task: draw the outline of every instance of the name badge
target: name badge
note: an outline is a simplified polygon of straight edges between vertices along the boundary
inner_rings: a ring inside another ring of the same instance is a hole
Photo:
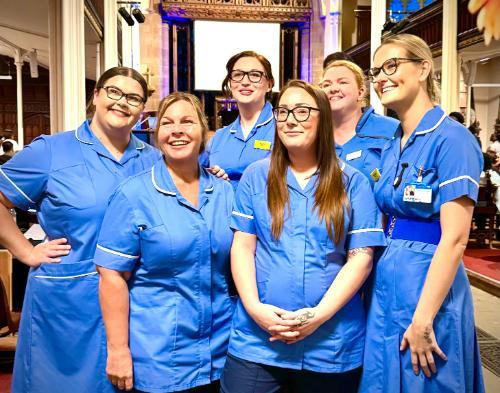
[[[346,161],[348,161],[356,159],[362,156],[362,150],[357,150],[359,151],[352,152],[346,155]]]
[[[260,140],[255,140],[254,144],[254,148],[256,149],[265,150],[270,150],[271,148],[271,143],[270,141]]]
[[[378,168],[376,168],[370,172],[370,177],[376,182],[380,179],[381,175],[381,174]]]
[[[403,201],[413,203],[432,203],[432,188],[428,185],[421,183],[418,182],[414,183],[410,183],[406,184],[404,190]]]

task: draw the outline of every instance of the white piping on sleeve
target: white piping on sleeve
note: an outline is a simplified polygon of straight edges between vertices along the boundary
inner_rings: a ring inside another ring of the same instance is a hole
[[[439,184],[439,188],[440,188],[451,183],[465,179],[471,181],[475,186],[479,188],[479,183],[471,177],[467,175],[462,175],[464,176],[459,176],[445,181]]]
[[[105,252],[116,255],[126,258],[131,259],[137,259],[140,257],[126,254],[116,251],[109,249],[98,244],[97,243],[97,248]]]
[[[350,231],[346,234],[366,233],[367,232],[383,232],[383,229],[381,228],[362,228],[364,229],[359,229]]]
[[[254,218],[254,216],[245,214],[234,210],[232,212],[233,216],[234,215],[249,219],[253,220]]]
[[[31,203],[35,204],[35,202],[28,197],[12,180],[7,176],[1,168],[0,167],[0,172],[14,187],[19,193]]]

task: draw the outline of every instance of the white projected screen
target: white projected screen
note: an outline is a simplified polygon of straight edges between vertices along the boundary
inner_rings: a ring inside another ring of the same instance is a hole
[[[242,51],[251,50],[263,55],[270,61],[275,82],[273,91],[279,91],[280,49],[280,25],[276,23],[218,22],[214,21],[194,21],[195,69],[195,90],[203,90],[220,91],[222,82],[226,74],[226,62],[234,55]]]

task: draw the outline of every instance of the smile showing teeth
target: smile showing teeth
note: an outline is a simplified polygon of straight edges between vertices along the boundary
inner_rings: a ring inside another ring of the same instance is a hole
[[[173,146],[183,146],[188,144],[190,142],[184,141],[180,141],[181,140],[177,141],[173,141],[169,143]]]
[[[396,86],[392,85],[390,86],[384,86],[382,89],[382,93],[384,93],[388,91],[392,90],[396,88]]]

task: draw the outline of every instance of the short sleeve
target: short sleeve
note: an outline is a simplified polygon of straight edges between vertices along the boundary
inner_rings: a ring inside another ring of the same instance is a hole
[[[256,230],[252,200],[252,173],[253,171],[251,166],[244,173],[239,183],[234,197],[234,201],[231,218],[231,227],[232,229],[256,235]]]
[[[346,241],[347,249],[382,246],[386,245],[385,235],[382,226],[381,212],[377,206],[368,180],[360,173],[357,172],[351,176],[348,188],[348,192],[350,207],[350,223]]]
[[[36,209],[45,192],[51,166],[51,147],[47,136],[37,138],[29,145],[19,152],[10,160],[0,167],[0,191],[17,207],[23,210]]]
[[[483,157],[479,145],[472,134],[463,127],[454,127],[454,129],[446,133],[441,143],[438,151],[436,164],[438,175],[439,187],[439,199],[441,204],[457,199],[462,196],[466,196],[476,203],[479,190],[479,180],[483,165]]]
[[[132,271],[139,260],[140,256],[140,245],[139,228],[136,224],[133,208],[120,187],[111,198],[102,223],[98,239],[97,246],[94,258],[94,263],[99,266],[119,271]]]

